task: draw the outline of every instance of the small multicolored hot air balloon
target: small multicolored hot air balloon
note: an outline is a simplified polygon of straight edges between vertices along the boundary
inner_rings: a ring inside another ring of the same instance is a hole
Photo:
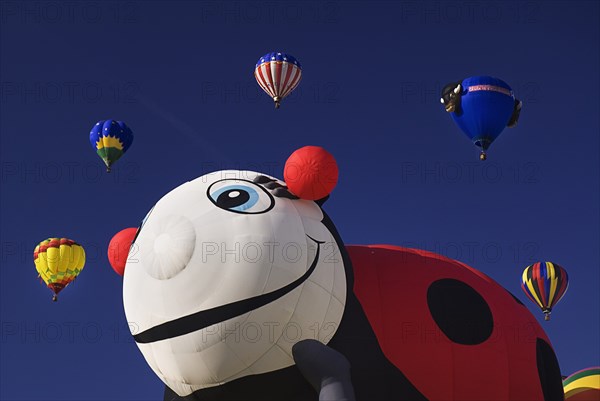
[[[450,83],[443,88],[440,101],[444,106],[446,111],[452,114],[453,119],[457,125],[471,140],[475,145],[481,149],[480,159],[485,161],[487,150],[495,139],[499,136],[506,126],[514,127],[517,123],[523,103],[515,98],[511,87],[500,79],[488,76],[475,76],[467,78],[460,82]]]
[[[545,320],[549,320],[552,308],[557,304],[567,291],[568,287],[568,276],[564,268],[553,262],[537,262],[525,268],[523,272],[521,286],[528,298],[540,307],[545,316]]]
[[[95,124],[90,133],[90,142],[92,146],[105,163],[107,168],[107,172],[110,172],[111,166],[126,152],[133,142],[133,135],[131,130],[123,121],[109,120],[102,120]]]
[[[279,52],[273,52],[267,54],[260,58],[256,64],[254,74],[258,83],[267,94],[272,97],[276,108],[280,108],[280,102],[292,92],[299,84],[302,74],[300,63],[291,55]]]
[[[85,252],[82,246],[74,241],[66,238],[48,238],[40,243],[35,247],[33,256],[36,269],[39,274],[39,276],[53,292],[53,301],[57,301],[57,295],[61,291],[79,275],[85,264]]]
[[[600,400],[600,367],[592,367],[575,372],[562,381],[565,395],[565,401],[595,401]]]

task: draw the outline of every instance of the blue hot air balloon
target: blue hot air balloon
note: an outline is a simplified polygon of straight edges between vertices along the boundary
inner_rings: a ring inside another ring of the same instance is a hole
[[[501,134],[505,127],[513,127],[517,123],[522,105],[521,101],[515,98],[511,87],[500,79],[488,76],[475,76],[467,78],[460,82],[451,83],[445,86],[442,91],[441,103],[445,106],[446,111],[451,113],[456,124],[471,140],[475,145],[481,149],[480,159],[485,160],[487,150],[495,139]]]
[[[90,134],[90,143],[104,162],[107,168],[107,172],[110,172],[111,166],[116,161],[126,152],[133,142],[133,134],[130,128],[122,121],[110,120],[103,120],[96,123],[92,128]]]

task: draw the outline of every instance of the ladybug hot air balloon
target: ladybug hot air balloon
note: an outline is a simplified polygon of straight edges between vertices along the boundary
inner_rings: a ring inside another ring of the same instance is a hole
[[[486,152],[492,143],[501,133],[505,127],[514,127],[517,123],[523,103],[514,97],[513,91],[509,85],[500,79],[488,76],[476,76],[467,78],[460,82],[451,83],[443,87],[441,101],[446,111],[452,114],[453,119],[457,125],[477,147],[481,148],[480,159],[484,161],[487,157]]]
[[[273,99],[276,108],[280,108],[280,102],[292,92],[298,85],[301,79],[302,73],[300,63],[291,55],[279,52],[273,52],[267,54],[260,58],[256,64],[254,74],[258,83],[265,92]]]
[[[525,268],[523,272],[521,286],[528,298],[540,307],[545,316],[545,320],[549,320],[552,308],[557,304],[567,291],[568,285],[568,276],[564,268],[553,262],[537,262]]]
[[[33,256],[36,269],[40,277],[53,292],[53,301],[57,301],[57,295],[61,291],[79,275],[83,268],[85,263],[85,252],[82,246],[74,241],[66,238],[49,238],[39,243],[35,248]]]
[[[112,165],[126,152],[133,142],[133,134],[130,128],[122,121],[110,120],[102,120],[95,124],[90,133],[90,142],[92,146],[105,163],[107,168],[107,172],[110,172]]]
[[[177,187],[158,201],[139,227],[123,275],[123,303],[127,321],[136,322],[133,338],[149,365],[166,386],[163,400],[483,400],[562,400],[563,388],[559,365],[548,338],[530,312],[506,290],[484,274],[460,262],[430,252],[385,245],[346,245],[323,206],[333,189],[339,172],[332,154],[312,145],[292,154],[286,163],[284,181],[260,172],[231,170],[210,173]],[[529,341],[525,341],[505,329],[527,327]],[[230,251],[237,250],[238,259]]]

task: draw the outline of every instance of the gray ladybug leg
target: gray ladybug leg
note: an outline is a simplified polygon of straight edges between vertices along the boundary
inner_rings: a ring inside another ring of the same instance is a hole
[[[319,394],[319,401],[354,401],[355,399],[350,373],[350,364],[344,355],[316,340],[309,339],[298,342],[292,348],[293,357],[298,368],[306,379]]]

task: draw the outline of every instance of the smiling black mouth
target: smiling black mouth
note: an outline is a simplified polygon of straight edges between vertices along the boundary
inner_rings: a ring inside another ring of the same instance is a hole
[[[135,341],[142,344],[154,342],[172,338],[190,333],[230,319],[244,314],[261,307],[282,297],[290,292],[306,281],[315,269],[318,263],[320,248],[320,244],[325,243],[306,235],[317,244],[316,254],[312,263],[308,270],[299,278],[283,287],[271,292],[202,311],[160,324],[133,336]]]

